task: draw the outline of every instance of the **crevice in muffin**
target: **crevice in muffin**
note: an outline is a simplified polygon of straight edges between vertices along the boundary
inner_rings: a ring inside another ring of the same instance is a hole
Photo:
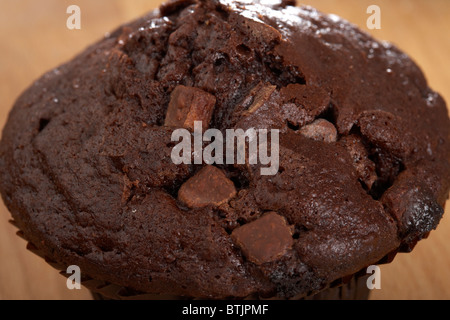
[[[370,190],[369,193],[374,200],[379,200],[382,196],[394,183],[399,174],[405,170],[405,167],[402,161],[392,156],[375,147],[369,155],[369,159],[375,163],[376,167],[376,171],[378,178]]]
[[[169,195],[175,199],[177,199],[178,195],[178,192],[181,187],[182,183],[175,183],[168,186],[164,186],[162,189]]]
[[[104,253],[107,253],[115,251],[115,245],[111,241],[106,238],[102,238],[97,241],[97,246],[100,251]]]
[[[129,189],[128,192],[129,193],[125,200],[125,205],[129,204],[135,196],[137,193],[137,186],[134,184],[132,184]]]
[[[297,131],[300,130],[301,126],[298,124],[296,124],[288,120],[286,120],[286,124],[288,128],[289,129],[293,131]]]
[[[296,66],[290,65],[284,65],[282,58],[271,54],[272,48],[263,56],[262,61],[266,69],[271,73],[274,78],[270,82],[276,85],[278,89],[285,87],[290,84],[297,84],[306,85],[306,81],[305,77],[301,71]],[[276,45],[274,43],[273,47]]]
[[[79,212],[78,207],[73,198],[66,189],[62,186],[57,177],[51,169],[47,161],[47,157],[40,149],[33,145],[33,148],[37,154],[37,155],[42,166],[40,170],[41,170],[44,175],[48,178],[51,184],[57,192],[61,194],[69,207],[71,212],[76,216]]]
[[[337,128],[337,110],[336,106],[332,103],[330,103],[326,109],[321,113],[317,116],[315,120],[322,119],[326,120],[334,125],[335,128]]]
[[[359,180],[363,189],[376,201],[380,200],[383,195],[394,183],[399,174],[405,170],[405,166],[402,161],[384,150],[374,145],[363,136],[359,127],[355,125],[350,131],[349,136],[352,135],[358,136],[361,140],[364,147],[368,155],[368,160],[375,164],[375,170],[377,178],[370,189],[365,185],[363,181]]]
[[[68,245],[64,245],[64,243],[61,247],[66,250],[71,252],[79,256],[80,257],[84,257],[92,253],[93,252],[91,248],[89,246],[77,247],[69,247]]]
[[[248,172],[237,169],[234,165],[228,165],[224,167],[224,168],[227,173],[228,178],[233,182],[235,187],[238,192],[242,190],[247,189],[250,187],[250,178],[248,174]]]
[[[41,132],[45,129],[50,122],[52,120],[45,118],[41,118],[43,119],[40,119],[39,123],[39,127],[38,131]]]
[[[294,223],[294,228],[292,236],[294,240],[298,240],[301,236],[303,234],[310,231],[305,225],[295,224]]]

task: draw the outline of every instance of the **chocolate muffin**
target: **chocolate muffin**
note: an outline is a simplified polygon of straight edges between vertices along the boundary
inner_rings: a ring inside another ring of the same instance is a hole
[[[29,248],[63,271],[70,265],[80,266],[84,285],[108,298],[169,297],[221,299],[228,298],[305,298],[342,283],[355,282],[350,278],[374,263],[389,262],[398,251],[408,251],[439,224],[450,187],[450,124],[444,99],[430,88],[416,63],[390,43],[380,42],[336,16],[323,14],[310,7],[295,7],[294,1],[251,2],[176,0],[162,5],[160,9],[121,27],[66,64],[42,76],[17,101],[6,124],[0,146],[0,191],[22,236],[29,241]],[[172,134],[176,128],[195,129],[195,121],[202,121],[204,129],[279,129],[279,169],[275,175],[261,175],[262,164],[174,163]]]

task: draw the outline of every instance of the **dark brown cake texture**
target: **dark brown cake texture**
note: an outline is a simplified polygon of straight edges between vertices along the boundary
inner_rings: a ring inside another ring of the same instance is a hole
[[[397,251],[408,251],[439,224],[450,185],[450,123],[442,96],[431,90],[418,66],[405,54],[391,44],[378,41],[336,16],[323,14],[310,7],[295,7],[292,0],[267,5],[249,2],[176,0],[129,24],[124,25],[68,63],[42,76],[17,100],[4,129],[0,149],[0,191],[22,236],[30,242],[29,247],[61,270],[72,264],[80,266],[86,286],[107,296],[151,294],[213,299],[256,297],[300,298],[318,292],[333,284],[351,281],[349,277],[370,265],[391,259]],[[193,121],[202,120],[205,128],[280,129],[280,171],[274,176],[261,176],[259,165],[175,165],[171,160],[171,134],[176,127],[192,129]]]

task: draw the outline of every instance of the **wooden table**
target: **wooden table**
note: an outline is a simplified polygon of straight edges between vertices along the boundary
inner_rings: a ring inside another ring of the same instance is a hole
[[[44,72],[68,60],[84,48],[118,25],[158,6],[161,1],[149,0],[47,0],[43,1],[27,0],[0,0],[0,127],[3,127],[12,104],[22,91]],[[450,27],[450,1],[446,0],[367,0],[312,0],[303,2],[312,5],[323,11],[340,15],[366,29],[367,7],[372,4],[380,5],[382,12],[382,29],[371,31],[376,37],[394,42],[412,56],[424,70],[432,87],[450,101],[450,73],[448,68],[450,45],[448,34]],[[398,256],[394,263],[382,267],[382,289],[373,292],[372,299],[450,299],[450,242],[448,238],[450,231],[450,205],[447,205],[447,214],[436,232],[432,233],[429,239],[420,243],[412,254]],[[70,291],[65,287],[65,279],[38,258],[26,250],[24,241],[15,236],[15,229],[7,223],[10,215],[4,206],[0,203],[0,299],[91,299],[88,290]],[[82,30],[69,31],[66,27],[66,7],[75,3],[82,9]]]

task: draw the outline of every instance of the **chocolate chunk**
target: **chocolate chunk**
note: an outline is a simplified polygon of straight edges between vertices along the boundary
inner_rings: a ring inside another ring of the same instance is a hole
[[[319,119],[301,129],[300,128],[300,133],[306,137],[318,141],[323,141],[328,143],[337,142],[337,131],[333,124],[328,121],[324,119]]]
[[[165,126],[168,126],[188,129],[194,131],[194,121],[202,121],[204,131],[208,129],[211,119],[216,100],[214,96],[200,89],[196,88],[179,85],[174,90],[171,95],[171,97],[165,120]]]
[[[236,190],[232,181],[228,179],[224,173],[219,169],[213,166],[208,165],[202,169],[195,175],[182,185],[178,194],[178,199],[190,208],[199,208],[211,205],[218,206],[228,201],[236,195]]]
[[[259,219],[236,229],[233,231],[232,236],[233,241],[239,246],[248,260],[258,265],[277,260],[285,254],[287,250],[291,248],[293,244],[292,229],[287,223],[284,217],[281,216],[274,212],[272,212],[265,215]]]
[[[278,128],[280,121],[279,111],[281,102],[282,102],[276,89],[276,86],[271,84],[270,82],[260,82],[251,89],[237,106],[235,106],[235,113],[232,117],[231,121],[235,126],[236,129],[243,129],[244,131],[250,128],[259,128],[257,129],[269,128],[273,129]]]
[[[246,113],[250,114],[255,112],[256,111],[269,99],[272,94],[276,89],[276,86],[268,84],[259,83],[256,87],[252,89],[249,96],[252,97],[252,102],[248,109]]]

